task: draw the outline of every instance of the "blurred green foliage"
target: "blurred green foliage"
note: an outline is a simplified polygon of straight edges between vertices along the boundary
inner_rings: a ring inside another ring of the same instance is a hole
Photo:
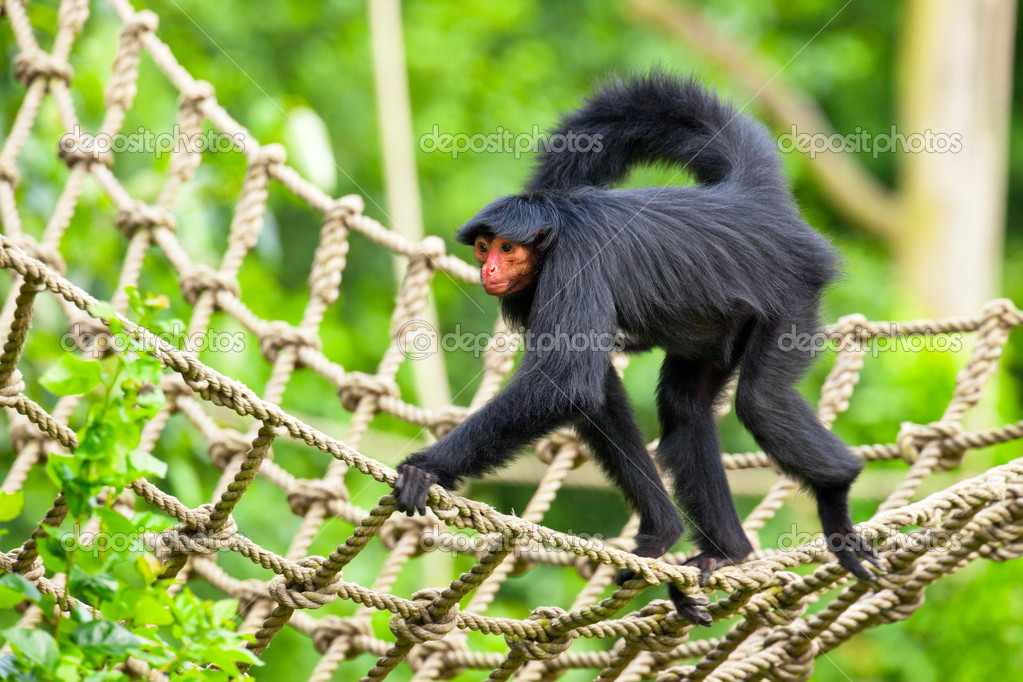
[[[295,166],[334,195],[362,194],[369,214],[389,226],[383,190],[367,12],[364,0],[330,0],[322,3],[160,0],[145,5],[160,15],[159,35],[192,74],[215,85],[218,99],[260,142],[282,142]],[[405,0],[404,25],[416,139],[434,133],[490,134],[502,127],[519,134],[545,129],[607,75],[659,66],[698,73],[741,105],[750,99],[687,47],[633,23],[615,0],[509,0],[499,3]],[[900,10],[898,4],[858,2],[838,8],[821,0],[711,0],[700,5],[707,17],[775,63],[782,77],[816,97],[838,132],[887,130],[893,120],[893,64]],[[927,590],[928,605],[909,621],[865,633],[818,661],[816,679],[959,680],[1023,674],[1023,604],[1017,566],[980,563]],[[868,361],[850,411],[839,418],[835,430],[850,443],[891,441],[903,419],[926,423],[940,417],[965,354],[885,352]],[[306,301],[308,269],[318,238],[318,216],[278,187],[273,187],[265,230],[239,276],[245,302],[262,318],[299,321]],[[321,332],[325,354],[350,369],[372,372],[388,340],[388,324],[396,291],[392,260],[387,252],[355,234],[339,298]],[[808,181],[805,158],[789,153],[786,163],[807,219],[833,240],[846,259],[846,275],[827,296],[825,319],[860,311],[872,320],[914,316],[894,284],[891,262],[882,244],[843,223]],[[449,241],[456,228],[492,198],[518,190],[532,163],[511,153],[448,155],[418,151],[417,158],[426,230]],[[239,154],[209,154],[174,206],[181,242],[195,260],[215,266],[224,249],[233,205],[245,167]],[[127,241],[114,227],[115,209],[95,184],[87,184],[62,249],[73,281],[102,299],[112,296]],[[48,99],[18,165],[24,179],[17,195],[26,231],[39,235],[69,174],[55,152],[61,131],[53,103]],[[103,114],[103,91],[117,42],[118,22],[103,2],[96,3],[73,55],[75,104],[86,130],[94,130]],[[193,507],[209,500],[217,477],[200,435],[178,414],[171,421],[155,455],[170,466],[160,485]],[[240,528],[268,547],[283,551],[299,526],[280,491],[259,480],[235,514]],[[567,489],[547,517],[549,525],[579,532],[614,534],[626,515],[615,492]],[[568,605],[583,582],[571,571],[538,566],[532,579],[510,579],[491,613],[520,617],[539,604]],[[1014,111],[1004,291],[1023,303],[1023,230],[1023,111]],[[441,275],[434,286],[443,330],[491,330],[496,307],[482,292]],[[55,400],[37,380],[60,356],[61,313],[51,300],[41,299],[23,366],[30,393],[49,407]],[[139,94],[123,128],[170,132],[178,95],[147,56],[142,58]],[[343,435],[347,418],[326,381],[299,371],[286,392],[283,406],[333,435]],[[998,382],[1000,399],[987,402],[985,419],[997,422],[1019,419],[1023,363],[1023,333],[1016,331]],[[286,629],[267,653],[264,679],[297,679],[310,671],[314,655],[308,639]],[[417,427],[380,417],[361,449],[391,465],[424,443]],[[133,196],[150,201],[158,194],[168,157],[121,153],[113,170]],[[652,396],[659,356],[651,354],[633,359],[626,379],[646,436],[656,435]],[[252,338],[240,353],[205,353],[202,360],[259,390],[270,374]],[[27,536],[54,496],[53,483],[39,470],[28,480],[24,514],[8,525],[5,549]],[[8,27],[0,20],[0,45],[7,65],[0,77],[0,136],[10,129],[24,91],[8,66],[17,52]],[[171,315],[188,320],[189,310],[163,257],[155,249],[148,258],[140,290],[168,295]],[[400,595],[426,584],[442,584],[469,563],[432,556],[413,562],[395,588]],[[480,362],[466,353],[446,357],[452,393],[464,405],[479,381]],[[327,464],[325,456],[284,442],[275,448],[277,460],[298,477],[319,477]],[[503,509],[522,509],[531,491],[523,487],[480,484],[472,492]],[[345,572],[346,580],[371,583],[386,549],[374,542]],[[56,1],[29,3],[28,11],[42,45],[49,46],[56,21]],[[1018,444],[971,454],[964,467],[972,473],[1023,454]],[[783,531],[792,521],[816,529],[810,506],[802,499],[764,532]],[[325,554],[345,538],[351,527],[336,520],[323,529],[311,552]],[[861,163],[887,183],[895,180],[894,156],[862,154]],[[726,450],[749,450],[753,444],[730,415],[721,429]],[[370,507],[385,488],[352,475],[353,502]],[[221,561],[234,576],[266,578],[265,572],[232,554]],[[869,515],[883,490],[860,485],[856,514]],[[678,181],[671,170],[637,171],[632,184]],[[372,663],[366,655],[344,664],[335,679],[354,679]],[[813,394],[830,363],[825,358],[805,381]],[[500,652],[503,640],[473,635],[473,646]],[[242,332],[230,319],[216,315],[212,327],[221,332]],[[405,395],[415,395],[406,367],[399,377]],[[351,614],[352,604],[337,603],[322,612]],[[740,511],[752,509],[756,496],[738,495]],[[373,620],[379,635],[389,637],[385,616]],[[900,473],[905,465],[895,462],[870,468]],[[215,599],[214,589],[196,582],[195,592]],[[12,625],[15,615],[3,612],[0,627]],[[2,441],[3,464],[10,463],[10,446]],[[936,486],[964,474],[939,475]],[[1016,91],[1023,85],[1022,68],[1016,70]],[[584,670],[564,679],[591,679]]]

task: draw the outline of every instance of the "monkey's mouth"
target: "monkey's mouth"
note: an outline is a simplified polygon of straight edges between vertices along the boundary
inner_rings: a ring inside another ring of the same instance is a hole
[[[505,293],[507,293],[511,286],[510,281],[502,281],[498,282],[482,282],[483,286],[487,294],[492,295],[499,295]]]

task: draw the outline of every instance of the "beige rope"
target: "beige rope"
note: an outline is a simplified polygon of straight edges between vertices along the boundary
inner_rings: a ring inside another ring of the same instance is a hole
[[[733,622],[727,634],[708,639],[679,618],[663,598],[631,612],[626,607],[649,586],[670,582],[696,593],[696,570],[681,566],[682,554],[647,560],[628,553],[636,519],[605,544],[541,526],[561,487],[588,458],[573,432],[556,432],[538,443],[537,455],[548,467],[527,507],[515,517],[434,486],[425,518],[396,517],[389,494],[368,510],[350,501],[349,487],[369,479],[393,483],[394,470],[358,450],[364,435],[381,413],[431,429],[440,437],[497,393],[515,360],[508,348],[490,348],[483,357],[480,385],[469,406],[429,410],[404,401],[395,378],[404,360],[396,331],[420,315],[437,272],[474,284],[476,269],[448,253],[437,237],[414,242],[365,215],[359,196],[329,197],[287,165],[282,147],[260,144],[218,103],[212,85],[192,78],[159,38],[156,14],[135,11],[127,0],[108,0],[122,24],[105,96],[106,111],[95,135],[116,135],[135,99],[140,55],[145,52],[180,94],[177,120],[182,136],[200,132],[207,121],[246,158],[246,173],[232,215],[227,248],[216,266],[197,262],[176,236],[175,200],[204,159],[188,147],[173,151],[158,199],[149,204],[131,196],[112,169],[112,155],[91,151],[76,112],[69,56],[90,12],[87,0],[63,0],[51,50],[40,47],[20,0],[4,0],[2,22],[11,29],[19,52],[11,67],[26,91],[0,151],[0,265],[15,283],[0,313],[0,404],[7,419],[14,456],[1,489],[16,492],[45,453],[78,447],[69,421],[79,398],[63,397],[49,413],[30,398],[19,368],[39,295],[58,300],[77,343],[92,353],[111,352],[87,341],[107,325],[86,312],[97,300],[68,280],[61,245],[87,181],[92,179],[114,205],[126,248],[112,304],[119,317],[129,308],[124,288],[138,284],[151,249],[163,255],[192,307],[188,333],[205,333],[215,312],[229,316],[256,337],[272,371],[259,394],[202,364],[192,348],[177,349],[121,317],[127,333],[148,343],[170,372],[161,384],[168,404],[144,429],[140,449],[152,451],[175,413],[188,420],[206,439],[211,461],[222,473],[210,502],[193,510],[145,479],[136,480],[113,507],[128,514],[133,500],[160,509],[175,520],[168,552],[146,537],[165,562],[164,575],[193,574],[240,601],[243,628],[255,634],[254,652],[261,655],[285,626],[309,636],[320,658],[310,679],[328,681],[344,660],[363,656],[368,680],[381,680],[400,665],[410,666],[416,680],[437,679],[468,669],[487,671],[491,679],[549,680],[570,668],[590,668],[599,680],[678,679],[806,679],[816,658],[862,630],[910,617],[922,605],[925,586],[981,558],[1004,562],[1023,556],[1023,458],[913,502],[930,473],[956,468],[968,451],[1023,438],[1023,421],[967,432],[962,418],[980,399],[1013,328],[1023,325],[1023,314],[1008,300],[991,301],[978,315],[892,324],[851,315],[824,329],[840,346],[819,397],[819,417],[828,428],[851,404],[870,340],[972,333],[975,342],[942,417],[932,424],[905,424],[889,443],[857,445],[851,450],[866,461],[906,459],[906,476],[861,530],[867,537],[890,541],[881,557],[889,572],[873,586],[850,582],[819,541],[780,552],[765,544],[760,532],[794,490],[790,481],[780,477],[743,524],[757,550],[750,561],[717,571],[703,592],[718,599],[708,607],[714,619]],[[340,292],[354,232],[409,261],[391,320],[392,341],[372,374],[349,371],[322,353],[320,327]],[[309,279],[309,301],[298,324],[260,318],[244,301],[236,276],[260,235],[271,185],[276,185],[323,216]],[[15,198],[22,178],[18,166],[44,99],[52,96],[66,139],[56,150],[70,170],[41,236],[26,234]],[[507,581],[541,563],[577,572],[588,581],[566,608],[537,604],[526,618],[505,618],[486,614]],[[240,533],[232,514],[259,475],[282,491],[302,524],[288,548],[265,548]],[[339,408],[353,413],[344,440],[331,438],[283,411],[278,404],[298,369],[316,373],[337,388]],[[46,575],[35,546],[49,527],[60,526],[68,511],[60,493],[28,539],[0,559],[0,571],[21,573],[68,609],[78,604],[59,575]],[[392,591],[429,542],[437,549],[473,557],[473,567],[443,586],[426,586],[407,599]],[[321,478],[299,479],[273,460],[274,442],[290,438],[333,457]],[[389,550],[371,587],[345,580],[343,568],[376,541]],[[352,532],[325,557],[308,554],[313,539],[334,515],[351,524]],[[266,572],[260,580],[235,579],[216,562],[221,551],[235,551]],[[764,452],[724,454],[728,469],[770,468]],[[958,543],[943,548],[906,542],[909,525],[934,538],[953,532]],[[506,654],[471,650],[469,631],[504,638]],[[450,533],[477,532],[489,543],[482,553],[457,549]],[[359,605],[348,617],[314,613],[340,599]],[[375,636],[370,616],[388,611],[392,636]],[[611,583],[618,568],[630,567],[641,577],[620,589]],[[220,407],[234,411],[245,426],[222,427],[214,415]],[[573,651],[578,638],[605,640],[600,651]],[[807,617],[807,605],[841,588],[824,608]],[[157,679],[140,661],[128,661],[126,671]],[[35,626],[44,614],[28,609],[21,625]],[[789,569],[805,564],[820,564],[802,577]]]

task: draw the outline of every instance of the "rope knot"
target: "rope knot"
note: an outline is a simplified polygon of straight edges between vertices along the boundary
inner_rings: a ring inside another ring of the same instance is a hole
[[[166,210],[160,207],[152,206],[141,201],[136,201],[130,207],[118,209],[116,224],[124,235],[130,239],[141,229],[151,230],[157,227],[164,227],[172,231],[176,231],[177,225],[175,218]]]
[[[101,358],[108,357],[116,351],[116,345],[111,337],[111,333],[108,326],[101,320],[84,314],[69,326],[69,333],[74,346],[85,354],[95,358]]]
[[[626,617],[625,621],[629,623],[631,632],[625,638],[630,640],[643,650],[662,653],[670,652],[686,641],[693,625],[678,616],[673,605],[665,600],[659,600],[649,604],[636,613]]]
[[[429,425],[432,430],[438,439],[443,437],[449,433],[463,421],[469,415],[469,409],[460,406],[450,405],[439,409]]]
[[[0,406],[13,407],[18,403],[18,397],[25,391],[25,386],[22,373],[16,368],[14,368],[2,386],[0,386]]]
[[[434,236],[427,236],[417,245],[416,255],[424,257],[431,262],[446,254],[446,246],[444,242],[440,237]]]
[[[159,16],[150,10],[141,10],[125,21],[122,30],[123,35],[136,38],[146,32],[153,33],[158,29],[159,23]]]
[[[211,530],[209,526],[213,505],[208,503],[195,509],[188,520],[163,534],[161,544],[175,554],[187,554],[212,555],[222,550],[232,548],[234,539],[238,529],[233,517],[229,516],[215,528]]]
[[[33,558],[31,562],[26,564],[21,558],[23,548],[19,547],[15,548],[5,555],[0,554],[4,559],[1,563],[6,565],[1,566],[5,572],[18,572],[31,582],[35,583],[45,576],[45,567],[41,557],[37,555]]]
[[[238,296],[240,289],[236,279],[228,275],[203,264],[194,266],[180,277],[180,285],[183,297],[193,307],[203,293],[225,291]]]
[[[903,422],[896,440],[904,459],[912,465],[927,445],[936,444],[940,450],[940,458],[936,465],[936,471],[948,471],[960,465],[967,447],[956,443],[956,439],[962,436],[965,432],[961,424],[954,421],[938,421],[925,425],[920,425],[909,422]]]
[[[265,330],[260,336],[260,350],[266,360],[271,363],[275,362],[281,349],[288,346],[299,347],[304,346],[318,351],[321,347],[321,342],[316,332],[303,328],[294,326],[284,321],[277,320],[267,323]]]
[[[188,108],[197,110],[202,108],[203,104],[215,97],[215,89],[209,82],[202,80],[196,80],[184,89],[183,89],[179,98],[179,106],[182,108]]]
[[[42,50],[34,49],[23,52],[16,57],[13,63],[14,75],[25,87],[29,87],[36,78],[44,78],[48,81],[55,79],[62,81],[66,84],[70,83],[73,76],[73,69],[67,61],[58,58]]]
[[[806,627],[805,621],[797,621],[789,627],[771,630],[764,641],[764,650],[774,646],[781,656],[772,668],[773,678],[784,680],[800,681],[809,679],[813,672],[815,656],[819,648],[817,640],[811,638],[805,633]]]
[[[400,398],[400,391],[396,383],[392,380],[385,380],[379,377],[359,372],[348,372],[341,381],[337,392],[342,405],[347,410],[353,412],[357,409],[359,402],[365,398],[372,396],[377,398],[384,397]]]
[[[325,221],[338,220],[344,223],[350,216],[361,214],[364,209],[364,199],[359,195],[347,195],[334,201],[324,214]]]
[[[575,434],[567,430],[558,430],[542,440],[536,445],[535,452],[540,462],[549,465],[558,457],[563,454],[571,454],[573,458],[571,468],[576,469],[588,459],[587,455],[580,446],[578,439]]]
[[[1000,318],[1004,325],[1008,327],[1019,325],[1023,322],[1023,313],[1017,308],[1012,300],[1005,298],[998,298],[987,302],[982,309],[982,315],[987,318],[992,318],[996,317]]]
[[[539,636],[535,637],[505,635],[505,639],[510,651],[518,654],[530,660],[551,660],[568,650],[571,644],[571,638],[567,633],[551,638],[541,628]],[[554,619],[566,613],[564,609],[557,607],[539,607],[533,611],[527,620],[544,622]]]
[[[44,263],[46,266],[62,275],[66,274],[67,266],[62,256],[58,250],[41,245],[36,239],[29,235],[23,233],[11,237],[11,240],[29,256]],[[38,282],[38,290],[40,291],[46,288],[42,282]]]
[[[368,621],[360,619],[344,618],[334,615],[328,615],[319,621],[311,634],[311,638],[317,651],[322,655],[333,646],[336,640],[341,639],[348,640],[346,651],[346,658],[353,657],[360,655],[362,651],[353,646],[352,640],[357,637],[364,636],[372,636],[372,629]]]
[[[415,611],[407,617],[396,614],[389,620],[389,626],[393,634],[400,640],[409,641],[415,644],[441,640],[455,628],[458,609],[457,603],[438,615],[430,612],[429,605],[441,598],[441,591],[434,588],[428,588],[417,592],[412,595],[413,602],[424,602],[421,619],[417,619]]]
[[[0,182],[5,182],[10,185],[12,190],[17,189],[21,180],[21,174],[13,163],[0,162]]]
[[[418,540],[416,548],[411,557],[417,557],[423,554],[426,549],[431,549],[440,545],[440,538],[432,531],[435,521],[429,514],[424,516],[418,516],[394,515],[388,518],[378,532],[378,536],[386,549],[393,550],[401,539],[408,533],[413,534]]]
[[[304,517],[308,512],[313,503],[318,502],[326,503],[336,499],[345,501],[348,499],[347,490],[344,485],[336,486],[331,486],[321,479],[297,479],[294,487],[287,495],[287,503],[294,514]]]
[[[251,167],[264,167],[268,168],[272,165],[284,164],[287,157],[285,148],[281,145],[276,143],[270,143],[259,148],[255,153],[250,163]]]
[[[840,317],[832,328],[829,336],[837,341],[837,350],[849,352],[862,349],[863,345],[860,338],[869,320],[862,314],[856,313]]]
[[[102,145],[98,144],[96,137],[90,134],[75,135],[68,133],[61,136],[58,145],[58,156],[70,169],[80,163],[85,164],[87,169],[92,163],[99,163],[108,167],[113,166],[113,156],[109,148],[101,149]]]
[[[318,609],[336,600],[341,583],[341,575],[336,575],[330,583],[318,588],[311,583],[295,583],[291,581],[284,575],[277,575],[269,584],[268,588],[270,596],[281,605],[294,609]],[[300,566],[312,569],[318,569],[327,560],[323,557],[314,555],[305,558],[298,562]]]
[[[233,459],[243,457],[252,447],[251,438],[233,429],[222,429],[215,440],[210,442],[208,449],[213,465],[223,471]]]

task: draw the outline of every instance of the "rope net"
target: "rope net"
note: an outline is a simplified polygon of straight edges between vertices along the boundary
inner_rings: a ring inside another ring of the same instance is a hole
[[[572,432],[556,432],[536,446],[545,471],[527,507],[516,517],[433,486],[426,517],[396,516],[390,494],[368,510],[350,502],[347,484],[392,483],[396,472],[357,449],[372,420],[384,413],[442,435],[495,394],[514,364],[510,350],[489,349],[483,359],[483,379],[469,408],[424,409],[404,400],[394,379],[404,359],[396,330],[421,315],[436,272],[475,284],[477,270],[445,252],[443,241],[433,236],[417,243],[364,216],[359,196],[331,198],[287,165],[280,145],[259,146],[216,100],[212,86],[190,76],[156,35],[157,15],[133,9],[127,0],[108,0],[122,23],[117,52],[105,91],[106,113],[96,134],[117,134],[136,93],[139,57],[145,51],[181,94],[177,121],[182,136],[200,133],[205,120],[238,145],[248,164],[220,266],[197,265],[176,238],[172,203],[203,159],[201,153],[175,149],[159,196],[152,204],[135,200],[114,175],[110,153],[78,151],[89,145],[60,145],[69,175],[41,237],[25,234],[15,201],[19,159],[45,96],[53,97],[65,133],[81,132],[72,96],[69,54],[89,14],[88,0],[63,0],[53,46],[45,52],[36,41],[21,0],[5,0],[3,14],[20,50],[12,68],[26,88],[20,109],[0,152],[0,264],[14,282],[0,315],[5,342],[0,360],[0,394],[15,455],[1,490],[16,492],[48,453],[73,451],[79,443],[68,423],[80,397],[62,397],[49,412],[28,396],[18,366],[40,293],[57,299],[71,329],[105,330],[108,322],[87,312],[98,301],[65,278],[60,246],[86,182],[90,178],[113,202],[127,245],[112,306],[126,333],[147,343],[169,371],[161,385],[168,403],[143,431],[140,450],[151,452],[173,413],[183,414],[205,437],[212,461],[223,471],[211,503],[191,509],[143,477],[120,494],[115,508],[129,515],[136,504],[158,508],[175,519],[173,551],[164,555],[165,577],[200,577],[241,602],[242,630],[255,634],[251,649],[261,655],[285,626],[307,634],[321,655],[310,680],[329,680],[342,660],[368,654],[366,680],[381,680],[404,662],[418,681],[474,670],[492,680],[552,680],[570,668],[589,668],[598,680],[806,679],[816,658],[864,629],[907,618],[921,606],[926,585],[981,557],[1000,562],[1023,555],[1023,457],[911,503],[926,476],[958,466],[967,450],[1023,438],[1023,421],[979,431],[964,430],[963,415],[979,401],[1013,327],[1023,325],[1023,315],[1008,300],[991,301],[978,315],[891,325],[849,315],[826,329],[840,343],[819,399],[819,417],[828,426],[849,406],[871,339],[963,332],[976,335],[942,418],[928,425],[905,424],[894,442],[852,448],[866,461],[905,459],[907,472],[861,530],[865,537],[897,539],[910,526],[925,534],[956,533],[961,542],[950,548],[894,543],[880,555],[888,573],[872,585],[850,581],[819,540],[784,552],[760,545],[758,533],[796,487],[780,476],[743,524],[757,550],[748,562],[716,571],[703,592],[719,598],[708,607],[715,621],[733,621],[725,635],[703,639],[663,598],[631,611],[625,608],[646,590],[671,581],[688,593],[699,593],[696,572],[679,552],[654,561],[626,552],[637,529],[635,518],[605,545],[542,526],[545,514],[568,475],[586,459]],[[229,315],[257,337],[272,373],[260,395],[121,316],[130,307],[125,288],[137,284],[149,250],[162,251],[192,307],[189,332],[207,330],[214,312]],[[321,353],[318,334],[324,314],[338,296],[352,232],[408,259],[391,322],[392,339],[374,374],[348,371]],[[261,231],[271,181],[322,215],[320,237],[309,279],[309,300],[299,325],[261,319],[245,304],[235,276]],[[544,563],[579,572],[588,582],[569,607],[539,606],[525,620],[490,616],[486,612],[509,575]],[[431,534],[435,548],[464,552],[438,532],[446,527],[483,534],[487,549],[473,554],[474,566],[444,586],[427,586],[407,598],[391,593],[396,579]],[[268,550],[239,533],[231,514],[258,476],[281,489],[302,522],[289,547]],[[281,409],[278,402],[298,369],[315,372],[333,383],[352,420],[343,439],[331,438]],[[68,610],[80,602],[64,592],[64,577],[45,572],[36,544],[68,516],[66,498],[60,493],[28,540],[0,557],[0,572],[21,573]],[[319,480],[297,478],[272,460],[272,446],[280,439],[293,439],[334,458]],[[383,543],[389,550],[371,586],[346,581],[342,571],[369,543]],[[308,555],[311,543],[326,521],[339,518],[352,527],[345,539],[326,557]],[[265,570],[265,580],[237,580],[218,565],[218,551],[234,551]],[[763,452],[723,454],[727,469],[769,468]],[[506,639],[505,653],[473,651],[466,637],[469,630]],[[227,407],[251,423],[246,432],[219,426],[210,405]],[[316,617],[314,611],[341,598],[359,604],[353,615]],[[372,614],[389,611],[391,638],[374,634]],[[633,568],[640,577],[616,589],[612,579],[620,567]],[[605,640],[601,650],[572,650],[578,637]],[[21,625],[31,627],[43,617],[34,606],[23,614]],[[827,594],[833,595],[825,607],[808,615],[806,607]],[[162,679],[139,661],[135,674]]]

